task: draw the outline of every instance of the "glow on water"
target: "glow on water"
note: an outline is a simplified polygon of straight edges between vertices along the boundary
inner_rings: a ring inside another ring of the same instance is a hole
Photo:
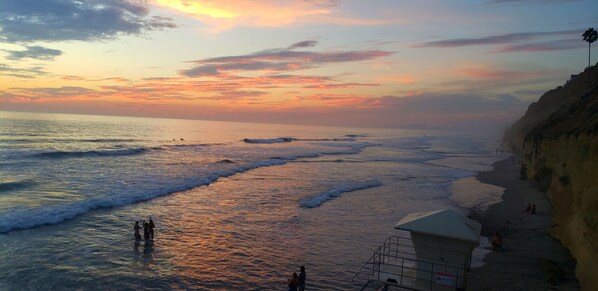
[[[473,174],[469,171],[428,162],[455,154],[486,155],[475,142],[464,152],[463,139],[444,133],[433,132],[268,125],[198,121],[0,112],[0,289],[92,288],[124,289],[142,287],[165,289],[284,289],[288,277],[302,265],[306,265],[309,285],[315,289],[353,289],[351,278],[381,242],[395,231],[391,227],[406,213],[458,206],[449,197],[448,187],[455,179]],[[150,217],[157,223],[156,238],[153,243],[135,242],[132,233],[133,222]],[[307,198],[317,202],[311,208],[302,204]]]

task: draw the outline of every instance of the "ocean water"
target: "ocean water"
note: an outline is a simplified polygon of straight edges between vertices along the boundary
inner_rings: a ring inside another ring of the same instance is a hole
[[[476,171],[488,169],[495,158],[496,141],[473,138],[445,132],[319,127],[140,118],[0,112],[0,289],[121,289],[286,290],[286,279],[303,264],[307,270],[309,288],[313,290],[355,290],[351,278],[387,236],[398,234],[393,225],[407,213],[451,208],[466,212],[462,203],[451,199],[451,185],[457,180],[473,176]],[[156,228],[154,242],[134,241],[133,221],[153,218]]]

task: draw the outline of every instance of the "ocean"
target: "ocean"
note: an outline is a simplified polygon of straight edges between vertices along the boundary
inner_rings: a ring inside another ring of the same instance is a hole
[[[0,289],[161,289],[236,290],[286,290],[286,280],[302,265],[306,267],[308,290],[346,290],[357,289],[350,280],[387,236],[398,234],[393,225],[407,213],[452,208],[466,214],[475,199],[455,198],[453,184],[473,177],[477,171],[488,170],[498,158],[495,154],[497,140],[468,137],[463,134],[426,130],[344,128],[122,117],[6,112],[0,112]],[[136,241],[133,235],[133,223],[151,218],[156,225],[154,242]]]

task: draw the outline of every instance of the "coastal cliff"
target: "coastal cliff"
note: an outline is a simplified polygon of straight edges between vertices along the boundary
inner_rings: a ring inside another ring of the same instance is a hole
[[[564,85],[545,93],[537,102],[530,105],[525,115],[520,119],[505,133],[504,142],[512,151],[521,156],[521,178],[533,181],[541,190],[546,192],[553,206],[554,216],[554,223],[550,234],[568,248],[577,261],[576,274],[583,290],[596,290],[598,283],[596,272],[598,268],[598,115],[598,65],[594,65],[570,80]]]

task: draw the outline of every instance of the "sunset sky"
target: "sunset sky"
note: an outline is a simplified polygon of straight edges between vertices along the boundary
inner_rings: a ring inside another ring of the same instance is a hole
[[[563,84],[572,75],[582,71],[588,63],[588,44],[582,40],[582,33],[590,27],[598,28],[598,0],[485,0],[473,1],[291,0],[146,0],[0,0],[0,110],[160,117],[218,120],[374,127],[424,126],[438,128],[456,128],[473,125],[507,125],[524,113],[528,105],[539,98],[542,93]],[[598,60],[598,44],[593,44],[592,64]]]

